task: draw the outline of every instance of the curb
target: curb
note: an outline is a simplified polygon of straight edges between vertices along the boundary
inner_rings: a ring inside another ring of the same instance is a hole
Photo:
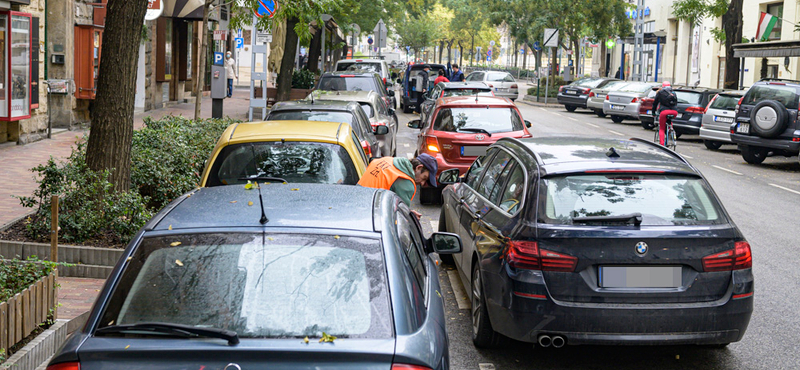
[[[48,329],[38,335],[21,349],[14,354],[4,363],[0,367],[3,370],[11,368],[15,370],[35,370],[50,359],[66,340],[68,335],[69,320],[56,320],[54,324]]]
[[[90,247],[84,246],[59,245],[59,261],[76,265],[59,267],[59,275],[65,277],[73,277],[103,279],[107,278],[124,252],[124,249]],[[41,259],[50,259],[50,244],[0,240],[0,256],[11,258],[17,256],[22,260],[34,255]]]
[[[563,107],[563,105],[562,104],[554,103],[548,103],[546,104],[542,102],[537,102],[534,97],[529,98],[529,97],[530,96],[526,95],[525,96],[521,101],[522,102],[532,106],[544,107],[559,108]],[[549,97],[548,100],[550,99]]]

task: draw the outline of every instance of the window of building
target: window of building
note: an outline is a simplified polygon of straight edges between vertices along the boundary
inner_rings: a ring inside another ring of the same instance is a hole
[[[774,16],[778,18],[776,23],[768,37],[768,40],[780,40],[781,36],[783,11],[784,6],[782,1],[781,3],[769,4],[766,10],[767,13]]]

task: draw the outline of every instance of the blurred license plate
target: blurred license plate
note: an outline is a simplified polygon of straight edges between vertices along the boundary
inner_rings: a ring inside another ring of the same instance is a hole
[[[570,90],[566,90],[565,93],[565,94],[569,94],[573,95],[577,94],[577,91]]]
[[[462,146],[461,149],[461,156],[482,156],[486,154],[487,147],[485,146]]]
[[[648,115],[652,115],[652,110],[647,110],[646,113]]]
[[[731,123],[733,122],[733,118],[731,117],[726,117],[714,116],[714,121],[716,122]]]
[[[611,105],[611,109],[616,110],[624,110],[625,108],[625,106],[619,105]]]
[[[749,134],[749,123],[738,123],[736,131],[739,133]]]
[[[600,266],[599,273],[600,286],[606,288],[675,288],[681,286],[681,266],[630,266],[626,267],[608,266]]]

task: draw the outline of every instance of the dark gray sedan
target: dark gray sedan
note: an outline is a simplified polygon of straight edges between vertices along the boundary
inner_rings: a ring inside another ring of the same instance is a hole
[[[460,238],[448,233],[434,233],[430,239],[424,238],[418,221],[393,192],[369,188],[311,184],[272,184],[249,190],[241,185],[197,189],[175,200],[151,220],[131,241],[105,284],[84,327],[71,336],[50,362],[49,368],[92,370],[115,368],[160,370],[173,369],[243,370],[262,369],[449,369],[449,356],[442,295],[436,266],[429,254],[435,251],[441,254],[460,252]]]

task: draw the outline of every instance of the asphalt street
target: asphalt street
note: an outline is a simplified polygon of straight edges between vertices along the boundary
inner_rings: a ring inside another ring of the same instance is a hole
[[[800,271],[797,253],[800,246],[800,218],[796,209],[800,201],[800,165],[797,158],[770,157],[761,165],[748,165],[733,145],[726,145],[716,152],[706,149],[699,137],[683,135],[678,141],[677,151],[690,161],[708,180],[735,222],[751,244],[756,288],[754,312],[748,329],[742,341],[730,344],[726,349],[713,349],[696,346],[566,346],[560,349],[535,347],[530,344],[512,342],[500,349],[478,351],[472,344],[469,302],[453,267],[440,265],[439,277],[445,291],[447,324],[450,341],[451,368],[455,370],[468,369],[667,369],[800,369],[800,292]],[[542,108],[518,101],[518,106],[525,119],[532,121],[531,133],[536,137],[556,135],[580,135],[596,137],[625,138],[637,137],[652,140],[653,132],[643,130],[638,121],[626,121],[617,125],[607,118],[600,118],[585,109],[570,113],[562,108]],[[415,151],[417,130],[407,128],[406,123],[418,115],[401,113],[398,109],[399,129],[397,156],[411,156]],[[412,206],[423,214],[422,223],[428,233],[438,229],[439,206],[422,206],[417,202]]]

